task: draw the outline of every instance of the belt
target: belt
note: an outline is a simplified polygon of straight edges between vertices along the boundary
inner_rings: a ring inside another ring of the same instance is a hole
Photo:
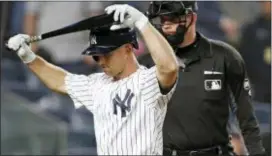
[[[234,155],[232,150],[231,149],[231,148],[224,146],[215,146],[207,148],[193,150],[187,151],[175,150],[177,149],[164,148],[163,153],[164,156],[197,156],[232,156]]]

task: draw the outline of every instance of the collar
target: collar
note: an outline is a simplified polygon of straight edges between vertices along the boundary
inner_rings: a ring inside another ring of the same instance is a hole
[[[202,34],[198,32],[197,31],[197,35],[200,37],[199,42],[199,47],[198,52],[201,57],[210,58],[213,56],[213,52],[212,47],[211,40],[206,37]]]
[[[213,55],[212,47],[209,39],[207,38],[202,34],[198,32],[195,33],[197,33],[196,35],[197,39],[195,47],[190,48],[189,51],[181,51],[186,49],[186,48],[184,49],[180,48],[176,48],[175,53],[176,51],[176,55],[184,61],[184,63],[186,66],[194,62],[198,61],[202,58],[211,58]]]

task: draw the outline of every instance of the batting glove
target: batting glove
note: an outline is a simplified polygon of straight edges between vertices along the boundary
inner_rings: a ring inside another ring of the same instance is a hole
[[[35,53],[31,51],[30,47],[25,43],[30,40],[30,36],[28,35],[23,34],[19,34],[14,36],[9,39],[7,44],[8,48],[9,48],[17,52],[17,54],[21,59],[24,63],[29,63],[36,59],[36,55]]]
[[[121,24],[112,25],[110,29],[111,30],[116,30],[124,28],[132,28],[136,27],[139,31],[140,30],[148,23],[148,18],[142,13],[133,7],[126,4],[122,4],[124,5],[113,5],[109,6],[105,9],[105,13],[110,14],[114,12],[114,21],[119,21]]]

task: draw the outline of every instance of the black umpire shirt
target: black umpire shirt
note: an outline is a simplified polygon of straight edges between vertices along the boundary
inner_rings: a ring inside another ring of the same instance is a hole
[[[176,51],[177,59],[185,62],[185,68],[180,67],[180,75],[176,90],[171,100],[168,105],[168,109],[165,120],[163,132],[164,147],[179,150],[191,150],[211,147],[217,145],[225,145],[229,144],[229,135],[227,131],[227,127],[229,112],[229,107],[230,103],[235,101],[237,108],[237,116],[246,145],[250,154],[259,154],[264,152],[262,145],[259,127],[254,112],[249,93],[250,89],[248,80],[246,74],[244,62],[239,53],[231,46],[223,42],[206,38],[201,34],[197,32],[197,38],[194,44],[184,48],[178,48]],[[139,57],[139,62],[145,66],[150,67],[154,64],[149,53]]]

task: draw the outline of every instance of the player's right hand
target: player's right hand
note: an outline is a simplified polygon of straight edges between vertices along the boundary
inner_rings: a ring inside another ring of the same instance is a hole
[[[31,50],[29,46],[26,42],[30,40],[30,36],[28,35],[23,34],[19,34],[14,36],[9,39],[7,44],[8,48],[13,50],[17,52],[18,56],[21,58],[24,63],[29,63],[33,61],[36,57],[36,56]]]

